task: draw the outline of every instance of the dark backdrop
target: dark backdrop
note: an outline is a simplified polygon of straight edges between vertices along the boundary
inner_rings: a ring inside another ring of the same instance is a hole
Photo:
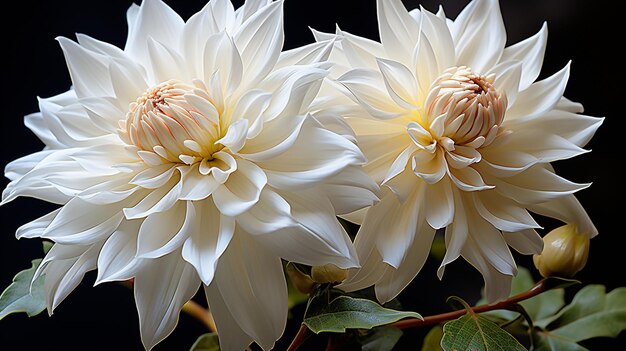
[[[621,145],[623,113],[618,108],[624,104],[621,87],[623,76],[621,57],[614,50],[623,44],[622,16],[608,0],[534,0],[520,1],[502,0],[502,7],[510,44],[537,33],[543,21],[548,21],[549,39],[542,77],[555,72],[572,59],[572,74],[566,94],[569,98],[584,103],[588,114],[608,117],[589,146],[594,152],[555,165],[560,174],[579,182],[593,181],[594,185],[578,195],[602,234],[593,240],[589,264],[577,277],[585,283],[600,283],[612,288],[626,285],[623,231],[623,177],[615,167],[624,165]],[[22,1],[14,2],[13,10],[3,9],[3,59],[1,93],[3,107],[0,143],[0,165],[38,150],[43,146],[23,125],[22,116],[37,110],[36,96],[47,97],[68,90],[70,82],[61,51],[54,38],[59,35],[74,38],[74,32],[84,33],[122,47],[126,34],[125,12],[132,0],[98,1]],[[0,322],[0,350],[141,350],[138,322],[131,292],[117,284],[107,284],[93,288],[94,274],[89,274],[81,286],[49,318],[45,313],[31,319],[21,315],[11,315]],[[319,0],[315,1],[289,0],[285,3],[286,49],[312,42],[308,26],[324,31],[334,31],[335,22],[344,30],[374,39],[378,38],[374,0]],[[0,238],[0,290],[7,286],[16,272],[29,266],[30,259],[41,257],[39,241],[17,240],[13,237],[17,227],[53,209],[50,205],[31,199],[19,199],[0,208],[2,231]],[[437,281],[434,271],[438,263],[430,260],[423,273],[401,297],[405,307],[427,314],[445,311],[445,296],[456,294],[471,300],[476,297],[480,276],[465,263],[455,263],[447,270],[443,285]],[[178,329],[154,350],[186,350],[204,329],[195,321],[182,314]],[[443,2],[448,16],[456,16],[468,0],[410,0],[405,2],[410,8],[420,4],[435,12],[439,1]],[[206,0],[174,1],[168,3],[186,19],[201,8]],[[619,340],[604,340],[586,344],[593,350],[617,350],[626,348],[626,338],[623,332]],[[399,349],[415,349],[425,330],[406,332]],[[321,349],[324,341],[313,339],[303,349]],[[287,329],[285,339],[290,339],[296,330]],[[520,258],[518,262],[533,265],[528,258]],[[284,349],[287,341],[283,339],[276,349]],[[294,312],[297,319],[302,311],[297,308]],[[2,179],[0,187],[6,186],[7,180]]]

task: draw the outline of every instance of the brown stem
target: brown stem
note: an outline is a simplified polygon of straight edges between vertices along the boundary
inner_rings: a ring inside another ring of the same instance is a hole
[[[194,301],[190,300],[183,305],[182,310],[184,312],[195,318],[201,322],[212,332],[216,332],[217,330],[215,322],[210,311]]]
[[[296,351],[310,335],[312,333],[309,329],[305,324],[301,324],[301,325],[296,335],[289,346],[287,350],[288,351]]]
[[[509,309],[517,303],[533,297],[547,290],[543,280],[537,283],[529,290],[513,296],[507,299],[491,305],[483,305],[471,308],[471,312],[478,313],[501,309]],[[463,309],[446,313],[424,317],[423,319],[411,318],[402,320],[391,324],[391,325],[400,329],[404,329],[428,325],[431,325],[458,318],[466,314],[467,310]]]

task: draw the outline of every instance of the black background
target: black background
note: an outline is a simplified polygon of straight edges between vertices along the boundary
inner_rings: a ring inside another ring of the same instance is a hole
[[[623,58],[615,50],[624,44],[623,18],[610,1],[538,0],[519,1],[503,0],[501,5],[510,45],[539,31],[543,21],[548,21],[549,39],[542,77],[556,72],[572,59],[573,65],[566,96],[585,105],[587,115],[608,117],[589,146],[594,152],[555,165],[560,174],[579,182],[595,182],[592,187],[579,193],[579,198],[594,220],[601,234],[593,240],[589,264],[577,277],[585,283],[605,284],[609,289],[626,285],[623,204],[624,194],[623,177],[616,167],[623,165],[624,154],[621,148],[623,132]],[[70,83],[62,53],[54,38],[59,35],[74,38],[74,32],[83,33],[123,47],[127,30],[125,14],[131,0],[99,1],[20,1],[13,4],[14,10],[3,9],[2,32],[3,59],[1,88],[0,165],[41,149],[42,145],[23,125],[22,116],[38,110],[36,96],[47,97],[68,90]],[[52,318],[44,314],[30,319],[22,315],[11,315],[0,322],[0,350],[142,350],[138,334],[138,320],[131,291],[117,284],[107,284],[93,288],[94,274],[88,274],[83,284],[61,304]],[[346,31],[374,39],[378,38],[374,0],[349,1],[343,0],[288,0],[285,4],[286,49],[313,41],[307,26],[332,33],[336,22]],[[405,307],[427,315],[445,311],[445,297],[454,293],[470,300],[476,298],[480,276],[465,263],[457,262],[448,269],[442,285],[434,275],[438,262],[430,259],[422,274],[400,297]],[[13,235],[17,227],[52,210],[53,206],[31,199],[19,199],[0,208],[0,288],[6,287],[16,272],[29,266],[30,260],[41,256],[39,241],[16,240]],[[186,350],[205,329],[194,320],[182,314],[177,330],[154,350]],[[420,4],[433,12],[442,1],[449,17],[455,17],[468,0],[411,0],[405,2],[410,9]],[[618,340],[605,339],[585,344],[592,350],[623,350],[626,346],[626,338],[623,332]],[[173,1],[167,2],[186,19],[202,7],[205,0]],[[398,349],[418,349],[419,340],[427,330],[406,331]],[[284,338],[277,345],[276,349],[285,349],[299,322],[292,320]],[[322,337],[308,341],[303,349],[324,349]],[[528,257],[517,259],[522,265],[533,266]],[[300,318],[301,309],[295,309],[294,318]]]

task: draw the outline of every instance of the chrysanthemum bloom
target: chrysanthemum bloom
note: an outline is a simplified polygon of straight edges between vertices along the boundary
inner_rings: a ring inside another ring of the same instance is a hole
[[[436,230],[445,228],[446,253],[438,273],[440,279],[446,265],[461,256],[483,274],[488,300],[493,301],[507,297],[516,266],[508,246],[524,254],[539,253],[542,247],[542,240],[535,230],[538,226],[529,211],[571,222],[576,220],[578,229],[594,236],[597,231],[572,193],[588,186],[570,182],[555,174],[549,162],[570,158],[585,152],[583,148],[603,120],[582,115],[582,106],[562,97],[569,74],[569,66],[542,81],[535,82],[541,69],[547,34],[545,25],[536,35],[505,49],[506,36],[498,2],[494,0],[477,0],[470,3],[454,21],[447,19],[442,9],[435,15],[421,8],[408,12],[399,0],[378,0],[378,15],[381,43],[338,31],[340,49],[330,58],[346,71],[339,79],[339,88],[359,105],[343,111],[356,134],[359,145],[368,158],[366,169],[385,189],[381,201],[367,212],[355,242],[363,268],[350,275],[343,289],[354,290],[375,284],[378,298],[383,302],[392,299],[417,275],[427,258]],[[318,39],[324,39],[329,34],[317,33]]]
[[[181,306],[203,286],[218,329],[222,350],[241,350],[255,340],[263,349],[270,349],[283,332],[287,315],[287,292],[280,258],[317,266],[331,263],[342,268],[357,266],[356,252],[335,216],[376,202],[376,185],[359,167],[366,160],[350,138],[350,132],[331,114],[310,108],[325,75],[332,42],[315,44],[283,53],[282,1],[249,0],[236,11],[228,0],[214,0],[185,23],[173,10],[159,0],[145,0],[141,6],[133,5],[128,12],[129,34],[124,50],[80,34],[77,42],[59,37],[73,83],[72,91],[40,101],[41,112],[26,116],[25,123],[46,145],[45,150],[12,162],[5,172],[12,181],[2,195],[5,203],[19,196],[29,196],[64,205],[59,209],[18,229],[17,238],[43,237],[56,243],[44,260],[37,274],[45,273],[45,288],[50,312],[76,287],[86,272],[98,268],[97,283],[134,278],[134,293],[139,314],[142,340],[148,350],[164,338],[175,328]]]

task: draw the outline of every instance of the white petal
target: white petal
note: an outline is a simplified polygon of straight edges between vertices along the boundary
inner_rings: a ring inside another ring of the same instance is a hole
[[[367,176],[361,167],[355,166],[345,168],[342,172],[327,180],[321,191],[325,192],[330,200],[336,213],[339,215],[347,214],[360,209],[371,206],[379,201],[378,194],[380,189],[374,180]]]
[[[473,197],[475,206],[480,215],[501,231],[510,232],[515,232],[540,227],[524,207],[514,201],[499,194],[495,191],[484,191],[476,193]]]
[[[437,68],[432,74],[437,75],[456,64],[455,57],[455,48],[451,34],[446,22],[445,13],[440,17],[420,7],[421,17],[421,32],[419,40],[423,42],[427,37],[428,45],[432,47],[433,56],[436,60],[432,63],[422,62],[414,57],[415,64],[429,66],[435,64]],[[426,44],[420,42],[417,46]]]
[[[356,253],[346,232],[336,218],[332,205],[329,200],[314,188],[307,191],[297,192],[281,192],[277,193],[291,206],[291,216],[299,225],[259,236],[258,241],[277,255],[287,260],[301,263],[313,266],[331,263],[342,268],[348,268],[357,266]],[[283,204],[283,212],[287,210]]]
[[[547,202],[551,200],[571,194],[582,189],[586,188],[591,184],[579,184],[571,182],[557,175],[553,172],[545,168],[541,165],[536,165],[521,173],[511,177],[500,179],[496,178],[490,179],[495,186],[495,190],[503,195],[523,204],[537,204]]]
[[[58,209],[43,216],[21,226],[17,229],[16,234],[16,239],[27,238],[33,238],[40,237],[56,216],[60,211],[62,209]]]
[[[238,218],[237,222],[245,231],[252,234],[259,235],[268,233],[285,228],[294,227],[299,224],[292,218],[290,205],[278,194],[267,186],[262,191],[258,202],[247,211],[241,214]]]
[[[270,4],[254,14],[239,28],[234,36],[234,40],[241,53],[242,62],[244,63],[244,78],[248,84],[253,84],[261,80],[272,70],[276,63],[280,54],[284,40],[283,27],[283,1],[277,1]]]
[[[205,285],[210,284],[213,279],[218,260],[230,242],[235,229],[235,222],[233,218],[221,215],[215,205],[209,200],[191,203],[195,208],[195,212],[198,216],[194,230],[191,231],[189,238],[187,238],[183,246],[182,255],[185,260],[195,267],[200,278]]]
[[[254,138],[247,141],[245,146],[240,150],[239,155],[254,162],[270,160],[285,152],[293,146],[297,139],[304,123],[307,117],[305,114],[287,119],[273,120],[266,123],[259,135]]]
[[[378,301],[384,303],[392,300],[417,276],[429,256],[430,250],[436,232],[426,221],[421,221],[417,227],[414,239],[410,246],[407,250],[407,254],[397,269],[389,268],[386,272],[383,278],[376,283],[375,290]]]
[[[334,39],[313,43],[282,52],[276,64],[276,69],[284,67],[299,65],[308,65],[326,61],[329,57],[335,43],[335,39]]]
[[[280,338],[285,328],[287,316],[287,288],[280,258],[265,250],[254,242],[253,238],[242,232],[236,232],[228,248],[220,259],[213,283],[219,290],[223,300],[228,309],[243,331],[250,336],[265,350],[271,349],[276,341]],[[210,305],[214,302],[209,300]]]
[[[49,239],[62,244],[72,244],[85,245],[94,243],[102,240],[116,230],[123,218],[123,214],[121,211],[123,204],[114,204],[102,206],[94,205],[88,203],[78,198],[74,198],[67,203],[59,212],[54,219],[42,234],[41,237]]]
[[[173,48],[178,47],[181,34],[183,30],[184,22],[179,15],[161,0],[148,0],[143,2],[139,8],[131,7],[128,12],[129,26],[129,31],[125,49],[129,56],[135,58],[145,66],[148,67],[150,63],[148,56],[148,42],[150,37],[167,47]]]
[[[284,118],[293,118],[293,116],[305,114],[305,112],[309,110],[309,106],[319,91],[323,78],[327,76],[329,72],[321,67],[313,65],[309,66],[299,65],[275,70],[260,83],[259,88],[268,91],[272,91],[272,99],[264,114],[265,121]]]
[[[44,287],[46,295],[46,301],[49,313],[52,314],[53,310],[75,289],[82,280],[85,273],[96,268],[97,253],[102,245],[102,242],[87,246],[71,245],[65,245],[55,244],[46,256],[35,275],[36,277],[43,273],[45,277]]]
[[[383,45],[389,56],[398,57],[403,64],[408,65],[411,61],[411,48],[413,48],[418,37],[419,29],[417,22],[412,18],[400,0],[377,0],[377,8],[380,37]]]
[[[217,144],[222,144],[227,147],[233,152],[235,153],[239,151],[245,145],[247,136],[248,128],[249,123],[247,119],[242,119],[235,122],[229,126],[227,132],[222,138],[215,142]]]
[[[124,213],[127,219],[134,219],[147,217],[152,214],[166,211],[173,207],[180,197],[183,182],[176,177],[169,180],[166,184],[159,188],[153,190],[133,207],[124,208]]]
[[[503,236],[509,246],[513,247],[517,251],[522,254],[530,255],[533,254],[540,254],[543,249],[543,241],[540,235],[533,229],[529,229],[511,233],[503,233]]]
[[[161,187],[165,185],[171,178],[174,174],[176,167],[171,164],[163,164],[158,166],[153,167],[149,167],[143,171],[139,172],[130,182],[131,184],[138,185],[144,188],[151,189],[156,189]]]
[[[459,257],[468,237],[469,231],[467,217],[465,211],[465,204],[463,200],[463,195],[458,191],[453,191],[455,209],[454,218],[451,224],[445,229],[445,238],[446,250],[445,255],[437,271],[438,278],[442,279],[444,272],[446,266],[454,261]]]
[[[263,114],[268,107],[272,98],[272,94],[259,90],[252,90],[247,92],[238,100],[232,113],[231,120],[236,121],[243,119],[248,120],[249,130],[248,128],[246,137],[249,139],[256,137],[261,132],[264,127],[264,123]]]
[[[297,139],[291,148],[270,160],[258,163],[265,171],[268,177],[268,183],[277,189],[298,189],[320,183],[337,174],[347,166],[362,164],[365,160],[358,147],[348,140],[321,127],[310,115],[305,121]]]
[[[180,250],[166,256],[144,263],[137,271],[134,283],[134,292],[140,323],[140,328],[142,343],[148,351],[170,334],[176,326],[182,306],[194,296],[200,285],[200,281],[194,268],[180,257]]]
[[[384,82],[380,73],[369,70],[361,69],[354,69],[340,77],[338,81],[350,91],[358,103],[370,113],[373,117],[381,119],[392,119],[398,117],[406,111],[402,108],[389,96],[387,91],[382,89]]]
[[[106,56],[93,52],[82,47],[73,41],[63,37],[58,37],[57,39],[63,50],[72,81],[78,97],[103,96],[110,96],[113,92],[107,67],[109,60]]]
[[[200,231],[200,223],[201,219],[192,201],[179,201],[173,208],[165,212],[157,213],[151,215],[146,218],[140,228],[137,241],[137,256],[140,258],[156,258],[161,257],[181,247],[186,240],[192,233]]]
[[[191,166],[181,169],[181,180],[183,184],[180,195],[180,200],[197,201],[205,199],[211,195],[220,184],[215,178],[215,173],[217,173],[217,168],[214,168],[211,172],[214,176],[200,174],[198,162],[192,166]],[[226,174],[227,177],[230,174]]]
[[[204,286],[208,304],[215,321],[219,338],[220,350],[229,351],[240,351],[245,349],[253,342],[253,338],[248,335],[239,325],[238,322],[228,308],[221,293],[217,287],[217,284],[214,283],[208,286]]]
[[[445,178],[440,181],[427,187],[425,196],[429,200],[425,210],[426,219],[432,228],[439,229],[446,227],[452,222],[455,209],[453,195],[453,190],[449,180]]]
[[[504,274],[501,273],[492,266],[486,259],[486,257],[482,256],[478,247],[480,245],[472,241],[468,241],[462,252],[464,258],[478,270],[479,270],[482,275],[485,282],[485,295],[489,303],[493,303],[507,298],[510,294],[511,288],[512,275]]]
[[[466,242],[465,249],[473,243],[478,247],[478,251],[487,262],[502,274],[513,275],[517,274],[517,268],[507,244],[502,235],[502,233],[481,217],[473,212],[468,215],[468,220],[470,232],[470,236]]]
[[[417,96],[417,92],[416,79],[411,71],[405,66],[398,62],[391,60],[377,59],[378,66],[383,77],[385,85],[390,96],[397,104],[407,109],[414,109],[417,104],[416,98]]]
[[[140,219],[139,220],[123,221],[116,231],[111,234],[104,244],[98,256],[97,264],[98,268],[98,274],[95,284],[114,281],[122,281],[130,279],[134,276],[134,271],[137,266],[137,261],[135,258],[137,246],[137,236],[141,223]]]
[[[502,18],[498,1],[496,0],[478,0],[471,3],[462,11],[454,22],[451,29],[453,38],[456,45],[457,61],[459,64],[466,65],[474,70],[478,72],[486,72],[497,63],[503,51],[506,41],[506,32]]]
[[[507,119],[524,118],[529,119],[551,110],[555,107],[562,97],[568,81],[570,70],[569,62],[562,70],[543,80],[532,84],[525,90],[520,92],[515,103],[507,112]]]
[[[187,82],[190,78],[183,58],[179,53],[162,43],[149,36],[147,43],[147,47],[148,55],[151,67],[149,71],[149,76],[153,82],[164,82],[173,79],[179,79]]]
[[[205,81],[210,81],[212,75],[216,72],[220,72],[221,86],[224,95],[228,96],[234,92],[241,82],[243,73],[243,66],[242,59],[236,46],[231,37],[224,32],[221,32],[209,38],[204,48],[204,57],[203,61],[204,67],[204,75]]]
[[[569,195],[560,197],[544,203],[531,205],[529,206],[529,210],[542,215],[558,219],[566,223],[575,223],[579,233],[583,233],[593,237],[598,234],[598,231],[591,220],[588,214],[574,195]]]
[[[522,67],[520,85],[520,90],[524,90],[532,84],[539,75],[542,67],[547,41],[547,24],[544,22],[541,29],[537,34],[509,47],[505,48],[500,61],[503,62],[514,60],[521,61]]]
[[[255,204],[259,199],[261,192],[267,181],[267,177],[264,171],[256,165],[248,161],[238,158],[237,163],[238,167],[236,172],[231,173],[226,183],[214,190],[213,195],[213,201],[222,214],[229,216],[236,216],[247,210]]]

